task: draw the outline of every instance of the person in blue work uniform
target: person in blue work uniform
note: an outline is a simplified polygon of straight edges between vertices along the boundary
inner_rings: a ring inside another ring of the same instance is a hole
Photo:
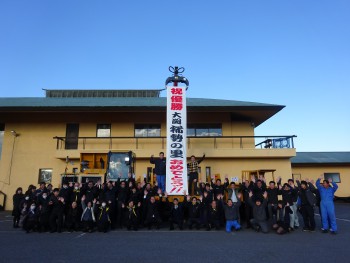
[[[321,200],[320,206],[321,206],[322,228],[322,232],[327,233],[330,229],[331,234],[336,234],[337,232],[337,227],[335,214],[334,203],[334,194],[338,188],[337,184],[334,182],[332,182],[332,179],[327,180],[323,180],[322,184],[320,183],[321,179],[320,177],[316,182],[316,185],[319,191]],[[331,228],[329,229],[329,224]],[[329,185],[332,184],[332,186]]]
[[[159,158],[154,158],[153,154],[150,159],[150,163],[155,165],[155,173],[157,177],[158,188],[162,189],[163,194],[165,192],[166,180],[166,159],[164,156],[164,152],[160,152],[159,154]]]

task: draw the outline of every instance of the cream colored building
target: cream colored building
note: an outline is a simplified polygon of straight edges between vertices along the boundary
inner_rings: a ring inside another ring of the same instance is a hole
[[[161,150],[165,152],[166,138],[166,97],[160,97],[160,90],[46,90],[46,97],[34,98],[0,98],[0,190],[7,195],[6,210],[12,209],[12,196],[19,185],[25,189],[31,184],[37,185],[43,179],[57,187],[61,185],[62,177],[73,176],[79,181],[85,181],[86,177],[103,179],[106,169],[100,161],[107,162],[107,152],[132,152],[134,157],[134,171],[137,180],[141,180],[144,174],[151,174],[153,166],[148,161],[153,153],[156,157]],[[268,180],[272,179],[272,173],[265,171],[273,171],[275,177],[280,176],[285,180],[291,177],[293,173],[305,173],[291,166],[291,158],[296,155],[293,139],[296,136],[255,136],[255,128],[284,108],[284,106],[240,101],[187,98],[188,122],[188,156],[194,155],[199,157],[205,152],[206,158],[201,164],[201,178],[206,181],[206,176],[213,174],[222,178],[227,177],[242,180],[243,171],[258,170],[266,176]],[[82,161],[87,161],[89,169],[82,169]]]

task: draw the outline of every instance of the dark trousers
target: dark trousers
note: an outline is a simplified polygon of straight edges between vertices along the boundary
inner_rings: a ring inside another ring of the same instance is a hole
[[[207,226],[207,229],[211,229],[215,227],[216,230],[219,230],[220,228],[221,223],[219,219],[209,219]]]
[[[130,230],[132,229],[136,231],[138,230],[139,226],[138,218],[131,218],[127,220],[127,229]]]
[[[277,204],[275,204],[269,203],[268,206],[268,212],[269,220],[272,224],[276,224],[277,222],[277,206],[278,208]]]
[[[151,229],[152,225],[155,225],[157,228],[157,230],[160,226],[161,222],[162,222],[160,218],[154,217],[153,218],[147,219],[146,218],[145,225],[146,226],[150,229]]]
[[[110,226],[110,222],[108,221],[104,222],[99,222],[97,223],[97,227],[99,232],[106,232],[108,231]]]
[[[170,226],[170,230],[173,230],[174,228],[174,224],[177,224],[179,227],[181,231],[183,228],[183,220],[177,219],[169,218]]]
[[[40,225],[39,223],[40,227],[40,231],[48,231],[49,227],[49,213],[44,213],[40,215],[39,219]]]
[[[198,173],[196,172],[191,172],[190,174],[189,172],[189,176],[188,191],[190,195],[193,195],[194,193],[194,187],[193,182],[195,179],[198,180]]]
[[[123,202],[122,201],[118,201],[117,204],[117,218],[116,227],[120,227],[121,228],[123,227],[122,222],[123,224],[123,217],[124,213],[122,212],[124,212],[122,206]]]
[[[306,205],[305,206],[301,206],[301,212],[303,219],[304,223],[304,227],[309,229],[311,230],[315,230],[316,225],[315,224],[314,214],[314,210],[312,206]]]
[[[188,223],[189,230],[190,229],[192,229],[192,226],[195,225],[196,225],[196,228],[199,229],[200,229],[200,224],[201,226],[200,221],[200,219],[198,218],[189,218]]]
[[[83,226],[83,230],[84,232],[88,231],[91,232],[93,230],[94,222],[92,221],[82,221]]]
[[[267,233],[268,233],[269,230],[267,221],[259,221],[255,219],[251,219],[250,222],[253,228],[257,230],[258,229],[262,231],[260,232]]]
[[[14,215],[13,222],[13,227],[15,228],[19,227],[20,215],[16,215],[15,217]]]
[[[251,227],[251,223],[250,221],[252,217],[252,210],[251,206],[247,204],[247,203],[246,201],[244,208],[244,212],[245,216],[246,224],[247,227]]]
[[[63,213],[52,213],[50,217],[50,226],[51,232],[57,231],[60,232],[62,231],[63,219]]]

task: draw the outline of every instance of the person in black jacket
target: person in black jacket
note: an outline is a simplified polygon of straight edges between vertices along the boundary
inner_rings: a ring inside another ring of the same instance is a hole
[[[304,223],[303,232],[309,231],[314,232],[316,226],[314,216],[314,208],[316,205],[316,197],[314,194],[316,191],[315,187],[311,184],[306,181],[296,181],[299,188],[300,207],[300,211],[302,215]]]
[[[221,184],[221,179],[217,179],[215,182],[214,175],[211,181],[211,186],[213,190],[214,199],[217,200],[217,196],[220,195],[224,195],[225,189],[228,187],[229,183],[228,178],[225,178],[225,180],[224,184]]]
[[[78,207],[78,203],[74,201],[70,206],[70,208],[66,217],[65,223],[68,231],[71,232],[80,230],[81,212],[80,208]]]
[[[96,216],[97,226],[99,232],[103,232],[105,233],[109,230],[111,222],[109,214],[109,207],[108,207],[106,202],[104,201],[102,201],[101,205],[94,209],[98,210],[96,211],[95,212]]]
[[[87,185],[88,186],[83,187],[81,192],[81,196],[85,196],[85,201],[86,203],[91,202],[97,197],[98,193],[97,193],[98,191],[96,187],[94,185],[93,181],[89,181]]]
[[[149,230],[151,229],[154,224],[158,230],[159,229],[162,221],[160,215],[158,208],[158,201],[157,203],[154,196],[151,196],[149,200],[147,202],[146,200],[145,219],[145,226],[147,226]]]
[[[279,191],[278,187],[276,187],[276,183],[274,181],[270,181],[269,183],[269,187],[266,190],[266,191],[268,195],[268,209],[269,221],[273,224],[271,225],[276,224],[277,220],[276,218],[277,210],[278,199]],[[281,178],[279,176],[277,184],[278,186],[280,183]]]
[[[23,190],[20,186],[19,188],[17,188],[16,192],[13,196],[13,209],[12,213],[13,219],[13,226],[14,228],[18,228],[21,214],[21,203],[23,202],[24,198]]]
[[[39,213],[39,231],[44,232],[48,231],[49,229],[49,220],[50,216],[51,208],[49,204],[50,199],[47,192],[45,192],[40,196],[38,197]]]
[[[110,181],[104,186],[103,193],[103,200],[105,200],[109,207],[109,212],[111,223],[111,229],[114,230],[117,224],[117,211],[116,206],[117,208],[116,202],[117,188],[115,182],[110,182]]]
[[[36,208],[36,204],[33,202],[30,206],[25,215],[24,216],[23,225],[23,229],[28,233],[31,231],[36,231],[38,226],[39,216]]]
[[[174,224],[177,224],[180,230],[183,230],[184,216],[184,210],[183,203],[178,201],[178,199],[176,198],[174,198],[172,204],[171,204],[169,220],[170,224],[170,230],[174,230]],[[166,194],[166,202],[169,202],[167,196]]]
[[[155,165],[154,173],[155,173],[157,177],[158,187],[163,190],[162,191],[163,193],[165,192],[166,180],[166,159],[164,156],[164,152],[160,152],[159,154],[159,158],[155,159],[153,154],[150,159],[150,163]]]
[[[129,189],[126,181],[120,181],[120,177],[116,183],[117,193],[116,191],[117,203],[116,202],[117,210],[117,227],[122,228],[123,226],[123,205],[127,205],[126,204],[129,199]]]
[[[251,228],[250,219],[251,221],[252,215],[252,208],[250,205],[249,201],[250,197],[249,198],[249,193],[252,192],[254,185],[252,181],[250,182],[247,180],[246,180],[240,185],[240,189],[239,192],[241,192],[243,196],[244,208],[244,216],[246,223],[246,228]]]
[[[123,203],[123,208],[126,210],[127,214],[127,223],[126,221],[127,228],[129,231],[133,229],[134,231],[138,231],[140,221],[140,217],[139,208],[141,207],[141,203],[139,201],[136,206],[133,200],[129,200],[128,204],[126,207]]]
[[[283,203],[283,201],[278,201],[277,208],[277,220],[275,224],[273,225],[273,229],[276,230],[276,233],[281,235],[286,233],[290,232],[290,214],[294,213],[293,212],[290,207],[288,202],[285,206]]]
[[[51,230],[50,232],[52,233],[56,231],[59,233],[63,232],[62,231],[63,222],[63,218],[65,203],[64,198],[59,196],[59,190],[60,189],[56,188],[53,190],[53,194],[50,199],[49,204],[52,208],[50,218],[50,226]]]
[[[207,231],[209,231],[215,227],[216,230],[219,230],[221,225],[222,218],[222,214],[223,208],[222,209],[223,203],[223,196],[221,195],[218,196],[218,201],[212,200],[208,209],[208,217],[206,227]]]
[[[200,205],[197,201],[197,199],[194,195],[191,199],[191,196],[187,196],[186,199],[187,200],[186,204],[188,211],[188,225],[189,229],[192,229],[192,225],[196,225],[196,227],[199,231],[201,225],[200,220]]]

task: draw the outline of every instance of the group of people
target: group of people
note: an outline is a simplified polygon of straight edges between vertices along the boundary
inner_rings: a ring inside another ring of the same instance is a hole
[[[272,181],[267,185],[263,176],[251,178],[239,184],[230,182],[226,177],[223,184],[220,179],[212,178],[211,182],[202,182],[195,178],[193,182],[195,186],[193,194],[181,196],[174,198],[167,195],[156,182],[154,186],[146,182],[136,182],[130,174],[128,179],[103,183],[99,182],[95,184],[91,181],[85,184],[63,182],[62,188],[57,188],[41,183],[38,189],[32,184],[24,194],[22,188],[18,188],[13,197],[13,227],[17,228],[21,225],[26,232],[36,231],[41,232],[62,232],[63,230],[92,232],[96,229],[102,232],[125,227],[129,230],[137,230],[141,227],[148,229],[168,226],[171,231],[177,226],[180,230],[186,228],[191,229],[195,227],[196,229],[217,230],[224,228],[228,232],[241,230],[243,225],[256,231],[266,233],[270,231],[275,231],[279,234],[287,233],[299,227],[298,210],[301,214],[304,224],[303,231],[315,231],[316,226],[314,215],[315,206],[319,207],[322,220],[322,232],[336,234],[337,230],[333,201],[334,193],[337,189],[337,184],[331,181],[318,179],[315,187],[314,182],[306,180],[301,182],[290,179],[283,186],[279,177],[277,183]]]

